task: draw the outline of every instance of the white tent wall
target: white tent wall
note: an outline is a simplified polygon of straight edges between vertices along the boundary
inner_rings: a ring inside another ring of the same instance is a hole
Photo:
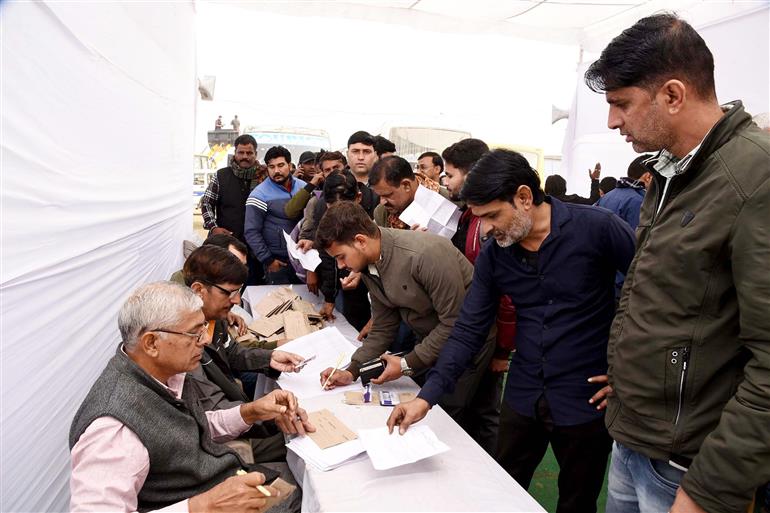
[[[697,25],[698,13],[682,13],[683,17],[692,22],[711,50],[715,63],[715,78],[718,100],[722,103],[740,99],[748,112],[753,115],[770,111],[770,35],[767,30],[770,25],[770,9],[766,4],[763,8],[726,17],[703,26]],[[608,106],[603,95],[592,92],[582,81],[582,76],[597,55],[580,66],[578,70],[578,81],[562,152],[562,166],[559,172],[567,180],[569,192],[588,196],[590,183],[586,172],[599,160],[602,164],[602,176],[624,177],[628,165],[637,155],[617,131],[610,131],[607,127]]]
[[[181,265],[181,242],[191,234],[190,198],[195,102],[195,13],[193,3],[36,3],[4,2],[0,7],[2,38],[2,151],[0,193],[2,223],[0,295],[2,306],[0,357],[2,375],[1,434],[2,467],[0,511],[67,511],[69,470],[68,431],[73,414],[118,344],[116,314],[124,299],[138,284],[166,278]]]

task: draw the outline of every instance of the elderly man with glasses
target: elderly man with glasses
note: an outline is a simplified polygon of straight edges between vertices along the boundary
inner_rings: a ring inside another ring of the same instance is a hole
[[[202,301],[191,289],[169,282],[158,282],[142,286],[131,295],[120,310],[118,321],[122,342],[82,403],[72,422],[69,440],[72,455],[71,492],[71,511],[131,511],[167,508],[179,511],[264,511],[266,493],[275,494],[277,490],[268,486],[257,488],[265,482],[265,475],[244,462],[236,453],[220,443],[235,438],[256,422],[274,419],[284,432],[295,433],[313,429],[292,393],[277,390],[258,400],[227,409],[212,411],[202,409],[188,373],[199,365],[208,336],[208,324],[201,309]]]

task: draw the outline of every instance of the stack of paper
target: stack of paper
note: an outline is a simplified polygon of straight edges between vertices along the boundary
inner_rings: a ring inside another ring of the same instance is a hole
[[[286,246],[289,254],[301,264],[303,268],[309,271],[315,271],[315,270],[321,262],[319,252],[315,249],[311,249],[304,253],[297,247],[297,243],[293,241],[290,235],[284,231],[283,234],[286,242]]]
[[[336,327],[328,327],[297,339],[280,346],[281,350],[298,354],[306,359],[315,356],[299,373],[282,373],[278,380],[280,387],[285,390],[291,391],[300,400],[326,394],[336,394],[347,391],[360,391],[362,387],[359,382],[329,390],[324,390],[320,381],[320,375],[323,370],[330,367],[334,368],[341,355],[344,355],[341,365],[346,365],[357,348],[342,335]]]
[[[353,432],[329,410],[324,409],[316,412],[310,412],[308,416],[316,431],[305,436],[294,438],[286,447],[294,452],[304,460],[322,471],[330,470],[337,467],[354,457],[364,452],[363,446],[355,433]]]
[[[291,340],[324,328],[324,324],[322,316],[316,312],[312,304],[302,299],[288,288],[281,287],[264,297],[259,303],[254,306],[260,318],[250,321],[247,333],[241,336],[235,336],[236,341],[251,347],[263,347],[265,343],[281,341],[285,339]]]
[[[450,450],[449,446],[439,441],[434,432],[426,425],[411,426],[403,436],[398,433],[398,428],[394,428],[393,434],[389,434],[387,427],[359,430],[358,435],[376,470],[384,470],[415,462]]]
[[[422,228],[426,228],[430,232],[449,238],[455,234],[461,214],[457,206],[439,194],[419,185],[411,204],[400,214],[399,219],[410,226],[418,225]]]
[[[327,448],[322,450],[309,436],[301,436],[293,439],[287,444],[287,448],[302,458],[305,462],[310,464],[322,471],[327,471],[336,468],[355,457],[365,452],[365,451],[360,439],[357,439]]]
[[[292,307],[293,300],[300,297],[288,287],[279,287],[261,299],[257,304],[253,306],[253,310],[261,317],[268,317],[285,311]]]

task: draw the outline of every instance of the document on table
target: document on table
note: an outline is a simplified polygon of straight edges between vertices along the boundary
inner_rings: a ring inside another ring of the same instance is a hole
[[[399,219],[410,226],[418,225],[422,228],[426,228],[429,232],[450,238],[456,233],[461,213],[457,206],[439,194],[421,185],[417,189],[414,199],[410,205],[400,214]]]
[[[331,412],[331,411],[324,409],[317,411],[308,413],[308,419],[317,431],[307,434],[321,449],[325,449],[357,439],[357,435],[353,432],[339,419]]]
[[[362,387],[359,380],[350,385],[338,387],[331,390],[324,390],[320,381],[320,375],[323,370],[330,367],[334,368],[336,363],[340,360],[340,356],[344,354],[340,365],[346,365],[357,348],[342,335],[337,328],[332,326],[298,338],[281,346],[281,350],[298,354],[306,358],[316,355],[299,373],[282,373],[277,380],[282,389],[290,391],[300,400],[326,394],[336,394],[347,391],[361,391]]]
[[[322,471],[327,471],[338,467],[349,460],[365,452],[365,451],[360,439],[356,439],[324,449],[321,449],[308,435],[293,438],[287,445],[287,449],[295,453],[305,461]]]
[[[283,233],[286,243],[287,250],[292,257],[299,261],[303,268],[309,271],[315,271],[315,270],[321,262],[319,252],[315,249],[311,249],[304,253],[297,247],[297,243],[293,241],[290,235],[283,231]]]
[[[389,434],[387,427],[359,430],[358,435],[376,470],[385,470],[422,460],[450,450],[450,447],[440,441],[428,425],[410,427],[404,435],[398,434],[398,427],[394,428],[393,434]]]

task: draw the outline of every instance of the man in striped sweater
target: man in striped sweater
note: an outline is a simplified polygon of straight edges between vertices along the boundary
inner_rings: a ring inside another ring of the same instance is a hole
[[[246,201],[245,228],[245,238],[251,250],[264,267],[266,284],[274,285],[279,284],[300,283],[288,260],[288,254],[283,232],[291,233],[297,221],[288,217],[285,213],[285,204],[307,184],[301,180],[291,176],[291,153],[283,146],[275,146],[266,151],[265,158],[269,178],[253,190]]]

